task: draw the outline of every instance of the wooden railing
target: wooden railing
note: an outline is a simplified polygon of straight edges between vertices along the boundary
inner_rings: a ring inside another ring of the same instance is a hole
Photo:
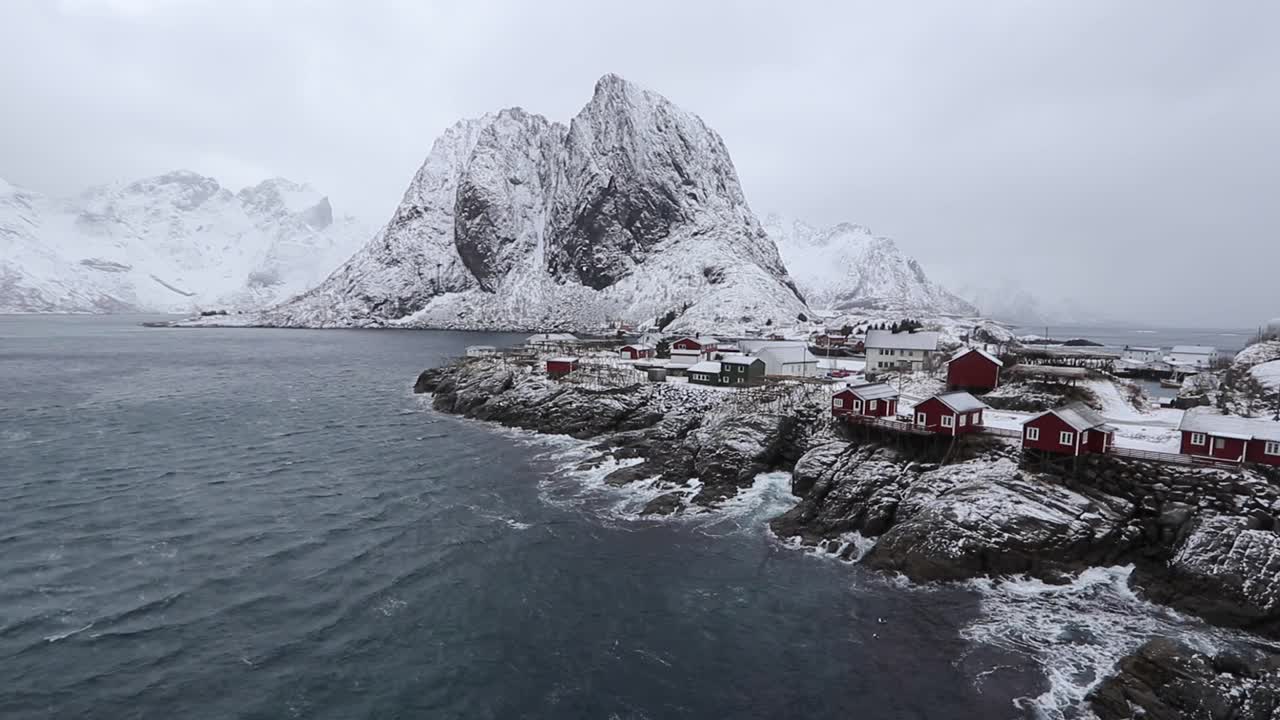
[[[845,416],[848,421],[852,423],[884,428],[898,432],[920,435],[934,435],[935,433],[906,421],[880,417],[874,417],[862,415],[851,414]]]
[[[1205,457],[1185,454],[1164,452],[1112,446],[1107,449],[1108,454],[1120,457],[1191,466],[1195,465],[1224,468],[1238,468],[1242,463],[1238,460]]]
[[[1021,430],[1017,430],[1002,428],[987,426],[983,426],[980,431],[984,434],[1002,437],[1020,439],[1022,436]]]

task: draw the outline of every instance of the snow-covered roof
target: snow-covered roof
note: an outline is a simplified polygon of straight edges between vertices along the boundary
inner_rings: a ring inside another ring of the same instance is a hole
[[[701,345],[716,344],[720,343],[717,338],[709,336],[683,336],[674,341],[673,344],[687,340],[693,341]]]
[[[767,365],[786,365],[817,364],[819,358],[811,353],[806,345],[802,343],[780,344],[765,345],[756,351],[755,356],[765,361]]]
[[[895,333],[885,330],[869,330],[864,344],[868,348],[901,349],[935,351],[937,347],[939,333],[935,331],[920,331],[912,333],[906,332]]]
[[[900,394],[899,391],[885,383],[869,383],[861,385],[848,387],[847,390],[859,398],[865,400],[897,398]]]
[[[577,363],[580,359],[576,357],[560,356],[562,357],[557,357],[549,358],[547,362],[568,363]]]
[[[1108,426],[1105,419],[1091,408],[1080,402],[1074,402],[1064,406],[1043,412],[1025,421],[1024,425],[1047,415],[1051,414],[1056,416],[1074,429],[1079,432],[1096,429],[1105,432],[1114,432],[1115,428]]]
[[[959,391],[944,393],[933,396],[953,411],[959,413],[969,412],[984,409],[988,407],[974,396],[967,392]]]
[[[1185,432],[1198,432],[1217,437],[1250,440],[1262,440],[1280,442],[1280,422],[1269,419],[1247,418],[1221,414],[1214,409],[1205,407],[1191,408],[1184,415],[1178,430]]]
[[[539,333],[529,337],[525,342],[529,344],[553,343],[570,342],[577,342],[578,338],[572,334],[566,333]]]
[[[655,348],[653,346],[645,344],[630,344],[622,346],[621,350],[630,349],[641,351],[652,350]]]
[[[740,365],[749,365],[758,360],[758,358],[740,354],[732,354],[730,355],[725,355],[720,362],[729,364]]]
[[[962,348],[953,355],[950,360],[955,360],[969,353],[976,353],[999,366],[1003,366],[1003,362],[998,358],[982,349],[978,348]]]
[[[696,364],[688,368],[687,372],[692,373],[698,373],[719,374],[721,367],[720,362],[710,361],[704,361]]]
[[[1213,354],[1217,352],[1216,348],[1208,346],[1179,345],[1172,347],[1171,354],[1207,355]]]
[[[1124,349],[1128,351],[1151,352],[1158,352],[1162,349],[1157,347],[1139,346],[1129,346]]]

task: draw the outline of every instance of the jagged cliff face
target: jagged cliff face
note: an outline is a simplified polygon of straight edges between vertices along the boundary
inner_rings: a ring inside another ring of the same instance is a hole
[[[721,139],[698,118],[681,110],[662,97],[611,75],[599,80],[591,100],[567,127],[516,108],[456,124],[437,140],[389,224],[321,287],[264,314],[270,324],[317,326],[387,325],[505,329],[593,328],[618,320],[643,324],[674,309],[679,314],[671,329],[716,329],[791,322],[806,310],[774,247],[745,203],[732,162]]]
[[[771,215],[765,221],[766,230],[775,242],[786,264],[813,307],[843,312],[872,311],[892,311],[930,315],[976,315],[979,309],[931,280],[917,261],[903,254],[892,239],[876,236],[863,226],[845,223],[826,228],[816,228],[802,222]]]
[[[233,194],[213,179],[184,170],[124,184],[96,187],[70,199],[53,199],[0,182],[0,312],[185,312],[204,307],[261,308],[318,283],[346,257],[367,231],[349,217],[335,221],[329,201],[310,188],[277,177]]]

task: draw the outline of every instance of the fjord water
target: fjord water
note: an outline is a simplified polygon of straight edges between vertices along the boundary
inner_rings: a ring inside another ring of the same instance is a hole
[[[562,455],[572,443],[533,437],[435,413],[409,390],[418,370],[459,354],[466,344],[513,341],[511,336],[437,332],[142,328],[135,318],[0,316],[0,718],[776,718],[995,718],[1020,716],[1010,699],[1040,694],[1040,671],[1024,656],[1005,655],[962,639],[959,630],[979,613],[978,593],[963,589],[913,590],[782,546],[767,535],[765,520],[788,506],[784,484],[752,496],[725,513],[681,521],[649,521],[618,514],[608,494],[575,491],[579,480],[565,475]]]

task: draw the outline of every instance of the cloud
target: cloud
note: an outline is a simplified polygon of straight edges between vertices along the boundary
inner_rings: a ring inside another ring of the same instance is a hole
[[[1280,19],[1280,5],[1258,2],[1211,5],[1178,2],[980,3],[699,3],[477,2],[471,3],[80,0],[51,3],[18,0],[0,5],[0,93],[6,108],[0,142],[0,177],[47,192],[72,192],[90,184],[190,167],[235,188],[274,174],[307,181],[329,192],[337,207],[377,220],[388,217],[435,137],[456,119],[514,105],[566,121],[586,102],[595,78],[612,71],[657,90],[703,117],[725,137],[753,206],[825,223],[852,220],[897,239],[936,275],[959,284],[997,285],[1007,277],[1048,296],[1067,296],[1117,316],[1173,324],[1247,324],[1278,313],[1280,253],[1274,195],[1280,184],[1280,48],[1269,35]]]

